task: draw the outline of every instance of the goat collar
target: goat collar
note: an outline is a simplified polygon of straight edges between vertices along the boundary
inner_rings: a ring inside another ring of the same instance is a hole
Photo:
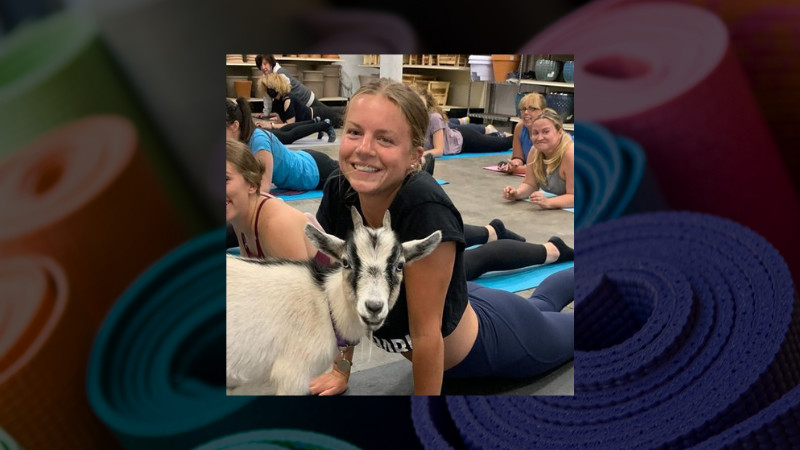
[[[333,317],[332,311],[330,311],[331,316],[331,320],[333,328],[337,342],[337,346],[341,348],[344,347],[357,345],[360,341],[352,342],[348,341],[343,338],[340,333],[336,326],[336,323]]]

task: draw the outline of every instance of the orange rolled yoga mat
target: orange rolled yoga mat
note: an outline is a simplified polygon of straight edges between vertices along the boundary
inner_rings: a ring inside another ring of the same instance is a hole
[[[641,145],[666,200],[672,209],[699,211],[728,218],[747,226],[764,236],[779,250],[788,263],[796,279],[800,276],[800,240],[796,237],[800,224],[800,203],[780,151],[760,109],[731,43],[725,23],[710,11],[679,3],[603,1],[587,5],[553,25],[524,46],[524,53],[575,53],[575,81],[581,86],[581,103],[575,113],[580,119],[600,123],[616,134],[630,138]]]
[[[0,162],[0,251],[4,257],[16,254],[36,253],[51,256],[63,267],[76,298],[90,318],[81,317],[82,326],[94,330],[124,289],[151,263],[189,237],[177,210],[172,205],[139,147],[136,131],[131,122],[116,116],[95,116],[76,121],[60,127]]]
[[[25,449],[50,448],[119,448],[115,438],[95,416],[89,406],[85,388],[86,365],[94,333],[85,323],[83,308],[76,302],[73,290],[62,267],[49,257],[28,255],[0,260],[0,371],[0,424],[19,446]],[[6,446],[0,441],[0,448],[16,448]]]

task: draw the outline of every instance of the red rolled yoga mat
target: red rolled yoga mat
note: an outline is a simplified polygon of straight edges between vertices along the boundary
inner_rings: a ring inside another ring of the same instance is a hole
[[[51,448],[118,448],[119,444],[108,430],[91,411],[84,386],[86,367],[94,331],[85,325],[85,312],[74,296],[74,292],[62,266],[50,258],[29,255],[0,260],[0,371],[0,423],[19,445],[24,449]]]
[[[800,240],[796,237],[800,224],[800,204],[785,165],[729,41],[726,26],[716,15],[702,9],[677,3],[657,3],[629,4],[613,1],[589,5],[568,16],[537,36],[522,49],[521,53],[575,53],[575,77],[581,85],[580,119],[601,123],[617,134],[631,138],[642,146],[667,202],[674,209],[700,211],[730,218],[755,230],[777,247],[796,276],[800,276]]]
[[[83,327],[94,329],[126,287],[151,263],[189,237],[176,208],[172,205],[139,147],[136,130],[128,120],[115,116],[95,116],[76,121],[60,127],[0,162],[0,252],[4,256],[33,253],[51,256],[63,267],[76,298],[88,314],[89,320],[81,318]]]

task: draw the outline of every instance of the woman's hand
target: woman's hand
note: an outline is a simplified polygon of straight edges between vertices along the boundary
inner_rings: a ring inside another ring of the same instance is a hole
[[[503,191],[504,198],[508,200],[517,200],[517,193],[518,193],[517,189],[516,189],[511,186],[506,186]]]
[[[512,159],[512,160],[498,164],[498,170],[505,173],[510,174],[514,174],[517,168],[522,165],[520,159]]]
[[[531,202],[538,205],[543,208],[549,208],[549,200],[542,191],[535,191],[529,197]]]
[[[348,384],[348,376],[341,372],[333,368],[332,370],[317,377],[311,380],[309,386],[312,395],[328,396],[329,395],[338,395],[346,391]]]

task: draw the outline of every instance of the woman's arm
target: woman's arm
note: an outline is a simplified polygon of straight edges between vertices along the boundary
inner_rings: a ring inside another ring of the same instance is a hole
[[[525,172],[526,176],[522,183],[516,188],[511,187],[513,186],[506,186],[503,192],[504,198],[508,200],[520,200],[528,197],[538,189],[538,185],[531,165],[529,164],[524,166],[526,171]]]
[[[436,157],[440,157],[443,155],[444,147],[444,129],[439,129],[433,133],[432,138],[433,144],[433,148],[425,151],[423,154],[432,154]]]
[[[524,126],[522,122],[518,122],[514,128],[512,146],[512,155],[508,164],[503,165],[499,165],[498,169],[509,174],[520,173],[524,173],[525,169],[525,163],[524,163],[522,147],[520,140],[521,132]]]
[[[271,152],[261,149],[256,154],[256,158],[260,160],[264,165],[265,169],[264,173],[262,177],[261,192],[264,193],[269,193],[271,187],[271,183],[273,167],[273,156]]]
[[[408,308],[410,335],[413,348],[412,358],[414,385],[414,395],[441,395],[444,364],[444,344],[441,332],[443,310],[445,299],[450,282],[455,258],[456,246],[455,242],[443,242],[429,255],[404,269],[405,284]]]
[[[536,192],[531,195],[531,202],[537,204],[543,208],[552,209],[574,207],[574,147],[571,145],[566,151],[563,157],[558,174],[565,179],[566,193],[550,198],[545,198],[542,194],[538,196]]]

